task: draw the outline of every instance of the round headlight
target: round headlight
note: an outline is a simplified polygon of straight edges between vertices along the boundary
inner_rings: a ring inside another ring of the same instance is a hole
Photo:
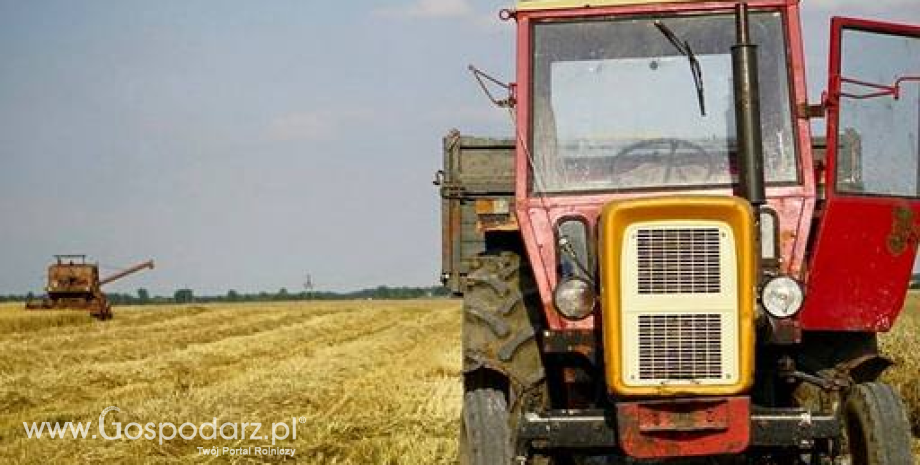
[[[782,276],[770,280],[763,288],[761,298],[764,307],[768,313],[778,318],[787,318],[796,314],[801,308],[803,301],[803,292],[801,286],[794,280],[788,277]]]
[[[589,315],[593,310],[596,302],[596,294],[592,284],[583,279],[577,278],[570,278],[557,285],[554,294],[554,302],[557,309],[565,318],[572,320],[578,320],[583,319]]]

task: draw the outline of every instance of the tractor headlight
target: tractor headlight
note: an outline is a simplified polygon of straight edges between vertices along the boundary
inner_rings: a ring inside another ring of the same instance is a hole
[[[763,287],[761,298],[764,307],[768,313],[777,318],[787,318],[796,314],[801,308],[803,301],[803,290],[797,281],[785,276],[781,276],[772,279]]]
[[[557,309],[564,317],[570,320],[580,320],[585,318],[593,311],[597,297],[592,284],[585,280],[580,278],[569,278],[558,284],[554,293],[554,302]]]

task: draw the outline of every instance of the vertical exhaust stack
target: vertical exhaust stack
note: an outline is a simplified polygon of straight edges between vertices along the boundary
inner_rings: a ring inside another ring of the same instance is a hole
[[[748,5],[742,2],[736,8],[737,43],[732,49],[734,92],[736,115],[736,125],[741,194],[757,209],[766,202],[764,171],[762,134],[758,75],[757,46],[750,41]]]

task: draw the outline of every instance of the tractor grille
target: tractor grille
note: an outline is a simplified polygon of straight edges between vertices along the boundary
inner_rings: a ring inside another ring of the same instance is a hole
[[[723,325],[722,314],[697,314],[693,315],[638,315],[639,354],[639,380],[688,380],[719,379],[723,377],[722,329]]]
[[[718,228],[669,228],[644,228],[637,231],[638,283],[639,294],[716,294],[721,292],[720,248],[720,232]]]

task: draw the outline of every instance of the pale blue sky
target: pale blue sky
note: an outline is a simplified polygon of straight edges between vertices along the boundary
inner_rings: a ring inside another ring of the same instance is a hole
[[[45,265],[54,253],[85,253],[112,268],[149,258],[157,260],[158,269],[112,286],[111,290],[132,291],[141,286],[165,295],[182,286],[204,293],[300,288],[308,272],[321,290],[339,290],[379,285],[427,285],[436,283],[440,261],[439,201],[430,180],[441,162],[440,137],[453,126],[471,134],[508,135],[507,114],[488,105],[464,68],[473,62],[503,78],[512,78],[513,25],[498,21],[497,11],[511,2],[478,0],[308,1],[84,1],[0,0],[0,293],[40,292]],[[813,101],[824,84],[829,12],[920,23],[920,2],[912,0],[855,1],[804,1],[805,26]]]

